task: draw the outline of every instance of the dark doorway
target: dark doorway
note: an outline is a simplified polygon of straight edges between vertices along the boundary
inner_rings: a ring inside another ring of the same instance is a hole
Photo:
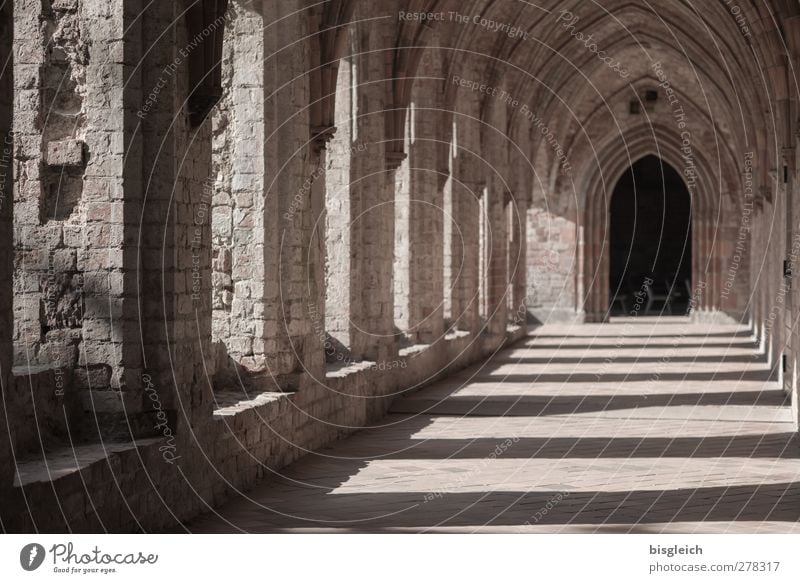
[[[671,166],[654,156],[648,156],[633,164],[620,179],[613,192],[610,208],[610,315],[687,315],[691,291],[691,196],[681,176]]]

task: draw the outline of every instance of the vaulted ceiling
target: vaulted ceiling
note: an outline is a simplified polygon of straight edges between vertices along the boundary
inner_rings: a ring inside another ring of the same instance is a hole
[[[567,0],[480,0],[417,0],[396,3],[386,12],[440,13],[440,20],[398,22],[394,67],[396,104],[407,104],[423,50],[442,50],[451,72],[478,65],[482,82],[504,87],[510,94],[536,111],[574,162],[579,179],[591,180],[592,169],[603,165],[604,150],[614,149],[632,160],[644,151],[669,145],[669,136],[681,136],[678,115],[683,112],[698,158],[707,166],[713,188],[723,195],[733,190],[741,172],[742,153],[749,151],[769,152],[772,161],[762,166],[764,182],[777,171],[781,149],[792,143],[796,124],[796,97],[800,92],[800,78],[791,58],[800,54],[800,3],[795,0]],[[544,188],[559,189],[558,160],[540,143],[541,156],[536,156],[537,173]],[[628,111],[631,101],[641,100],[648,89],[659,91],[659,102],[636,117]],[[523,131],[518,108],[509,112],[507,132]],[[512,34],[491,28],[504,25],[520,29]],[[457,92],[450,91],[452,109],[457,109]],[[580,182],[559,187],[581,188]],[[468,18],[469,25],[454,15]],[[680,150],[680,138],[673,156]]]

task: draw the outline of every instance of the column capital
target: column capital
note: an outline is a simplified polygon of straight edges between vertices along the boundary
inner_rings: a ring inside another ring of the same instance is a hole
[[[407,157],[406,153],[402,151],[392,151],[387,149],[385,156],[386,162],[386,170],[392,171],[396,170],[400,165]]]
[[[311,145],[315,154],[319,154],[326,149],[328,144],[335,134],[337,129],[336,126],[330,125],[311,126]]]

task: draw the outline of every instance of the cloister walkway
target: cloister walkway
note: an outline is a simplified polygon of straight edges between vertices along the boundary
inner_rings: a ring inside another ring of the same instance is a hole
[[[494,358],[397,400],[380,426],[361,431],[284,469],[280,478],[266,481],[237,499],[187,525],[192,532],[366,531],[551,532],[800,532],[800,453],[788,402],[745,326],[693,324],[682,318],[641,318],[601,324],[540,327],[518,344],[497,354]]]

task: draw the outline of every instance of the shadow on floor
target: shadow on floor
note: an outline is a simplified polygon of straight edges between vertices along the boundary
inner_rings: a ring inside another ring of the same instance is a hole
[[[615,363],[623,363],[654,364],[663,362],[664,356],[654,356],[650,357],[644,356],[614,356],[605,357],[579,356],[571,357],[532,357],[520,358],[510,357],[494,359],[493,363],[497,364],[534,365],[559,364],[571,364],[575,365],[586,364],[602,364],[611,361]],[[683,363],[752,363],[765,362],[761,355],[748,355],[693,356],[671,356],[668,361],[676,364]]]
[[[748,458],[800,459],[800,441],[794,433],[776,433],[765,435],[718,436],[707,437],[643,438],[618,437],[614,438],[520,438],[503,452],[502,459],[587,459],[618,458],[622,459],[643,458],[719,458],[727,457]],[[348,463],[352,460],[377,459],[441,460],[450,459],[483,459],[504,439],[494,438],[462,439],[409,439],[402,450],[387,453],[385,445],[369,443],[368,439],[359,439],[357,435],[348,448],[337,448],[339,456],[347,456],[350,451],[354,457],[346,460],[342,458],[342,463]],[[351,470],[358,471],[357,463]]]
[[[517,396],[513,395],[495,396],[450,396],[439,399],[429,399],[418,397],[398,400],[392,406],[391,413],[422,413],[430,415],[487,416],[536,416],[559,415],[645,408],[677,406],[734,406],[781,406],[789,404],[787,395],[775,390],[660,394],[582,395],[557,396],[553,395]]]
[[[309,492],[314,498],[313,509],[296,504],[276,508],[280,513],[252,504],[240,504],[224,513],[224,519],[234,524],[217,523],[215,532],[235,532],[241,529],[250,533],[272,532],[288,528],[345,528],[374,532],[389,528],[482,527],[523,527],[531,524],[564,526],[574,524],[593,525],[616,524],[635,525],[651,523],[723,521],[765,522],[769,521],[796,522],[800,520],[800,482],[668,490],[638,490],[621,492],[552,490],[530,492],[516,491],[454,493],[432,492],[328,494]],[[204,531],[199,522],[195,530]],[[278,503],[273,497],[267,503]]]
[[[800,440],[781,415],[789,401],[776,383],[767,384],[768,370],[681,373],[681,361],[675,360],[673,371],[658,375],[660,393],[651,393],[633,382],[653,380],[654,374],[539,373],[500,375],[497,368],[513,360],[506,351],[498,357],[396,401],[382,424],[303,457],[276,477],[186,527],[193,532],[279,532],[301,530],[352,532],[390,532],[397,529],[420,531],[443,528],[521,530],[530,526],[558,529],[574,526],[585,531],[658,532],[662,523],[732,523],[753,530],[765,522],[795,527],[800,518]],[[583,436],[589,421],[582,413],[595,413],[591,421],[614,433],[621,428],[643,432],[641,436]],[[652,418],[603,416],[602,412],[644,409],[652,411]],[[567,385],[575,394],[558,394],[558,387],[535,386],[546,381],[556,383],[587,382],[587,388]],[[682,436],[690,417],[685,408],[704,406],[703,415],[691,417],[693,436]],[[594,361],[562,359],[579,367],[593,366]],[[523,359],[529,364],[539,364],[531,347]],[[665,382],[700,381],[698,388]],[[724,362],[725,358],[697,355],[706,362]],[[712,391],[703,392],[703,382],[716,381]],[[530,426],[546,436],[523,435]],[[606,394],[612,383],[620,384],[618,393]],[[512,394],[490,394],[495,385]],[[488,394],[458,394],[463,388]],[[523,351],[530,338],[511,348]],[[736,384],[743,380],[760,381],[754,386]],[[499,455],[492,455],[502,443],[508,444]],[[638,359],[632,363],[647,366],[649,361]],[[559,430],[563,435],[547,436],[547,432]],[[555,394],[529,394],[536,389]],[[487,423],[479,418],[488,416],[497,418]]]

